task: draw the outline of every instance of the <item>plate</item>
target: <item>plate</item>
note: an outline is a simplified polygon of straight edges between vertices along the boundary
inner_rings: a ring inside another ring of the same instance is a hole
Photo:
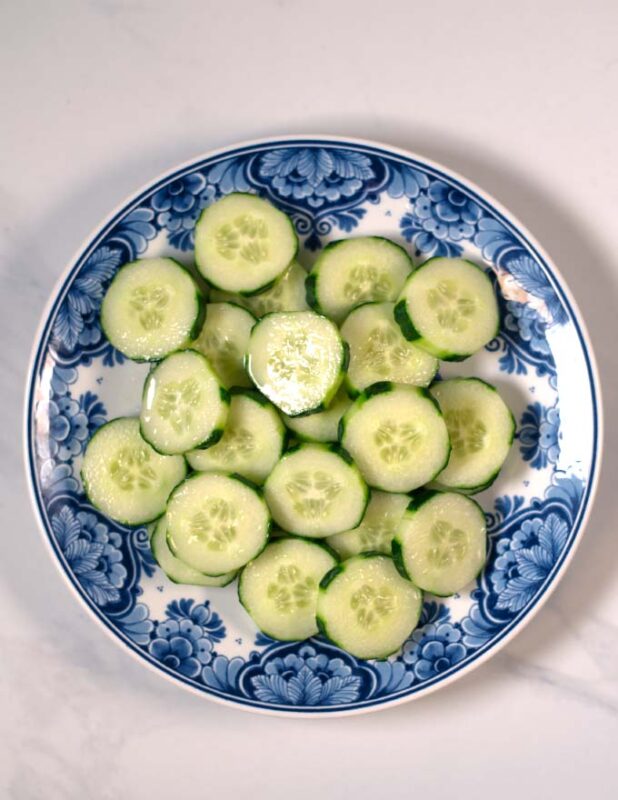
[[[580,539],[590,509],[600,462],[601,418],[598,382],[592,352],[580,315],[560,273],[528,232],[503,207],[468,181],[423,157],[375,143],[321,136],[261,140],[219,150],[172,170],[123,203],[84,245],[59,281],[36,336],[25,411],[26,461],[34,507],[56,565],[94,618],[121,647],[163,676],[201,696],[246,709],[280,714],[333,715],[375,710],[418,697],[451,683],[491,656],[531,619],[557,584]],[[406,246],[417,264],[432,256],[465,256],[485,267],[500,287],[501,333],[480,353],[458,365],[442,365],[441,375],[476,375],[498,385],[518,421],[516,440],[501,476],[492,488],[477,496],[487,514],[490,545],[488,564],[478,581],[452,599],[426,598],[420,625],[397,655],[385,661],[360,661],[319,637],[300,643],[278,643],[259,633],[236,599],[236,588],[204,589],[176,585],[167,580],[152,560],[145,528],[131,529],[111,522],[88,504],[79,481],[80,464],[89,435],[111,417],[137,413],[141,386],[148,367],[128,361],[105,340],[98,322],[99,303],[119,266],[138,257],[169,255],[191,263],[194,225],[202,208],[232,191],[254,192],[267,198],[291,216],[302,243],[301,260],[308,268],[327,241],[370,233],[386,236]]]

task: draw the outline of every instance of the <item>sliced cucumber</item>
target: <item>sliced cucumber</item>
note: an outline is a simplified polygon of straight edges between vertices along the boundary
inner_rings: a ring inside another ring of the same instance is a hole
[[[151,540],[151,548],[154,557],[160,567],[169,579],[175,583],[198,586],[213,587],[223,587],[232,582],[236,576],[237,572],[233,571],[217,577],[205,575],[182,562],[172,553],[167,542],[167,521],[164,515],[156,525]]]
[[[429,390],[440,406],[449,432],[452,450],[448,464],[436,479],[442,486],[472,492],[479,491],[491,485],[497,476],[509,452],[515,433],[515,421],[511,412],[493,386],[478,378],[456,378],[435,383]]]
[[[188,271],[172,259],[164,258],[140,259],[126,265],[119,270],[103,298],[100,317],[102,330],[113,346],[129,358],[140,361],[157,360],[186,345],[197,332],[203,319],[203,296]]]
[[[480,267],[466,260],[455,258],[433,258],[421,265],[406,281],[395,307],[395,317],[405,337],[438,358],[446,360],[460,361],[473,354],[496,336],[499,326],[499,314],[496,297],[490,280]]]
[[[91,503],[109,517],[126,525],[143,525],[157,518],[164,512],[169,495],[186,476],[186,463],[183,457],[162,455],[152,448],[140,435],[139,419],[126,417],[113,420],[99,428],[88,443],[82,464],[81,473],[84,489]]]
[[[270,473],[280,458],[284,446],[285,430],[280,418],[273,406],[262,396],[254,390],[234,389],[232,393],[230,411],[226,427],[221,440],[212,447],[205,450],[195,450],[185,454],[189,464],[194,470],[206,472],[219,471],[236,473],[256,483],[262,483]]]
[[[360,395],[341,420],[340,429],[341,443],[350,452],[369,486],[393,492],[408,492],[432,480],[444,467],[448,461],[450,450],[447,428],[437,405],[426,390],[421,388],[387,383],[376,383]]]
[[[284,415],[284,421],[286,425],[296,436],[300,440],[318,442],[336,442],[338,438],[338,428],[340,420],[343,415],[350,406],[352,402],[344,388],[340,388],[336,396],[330,403],[327,409],[323,411],[303,416],[291,417]]]
[[[390,557],[382,554],[368,553],[353,557],[332,569],[322,580],[318,596],[317,611],[317,620],[320,630],[337,645],[355,656],[362,659],[385,658],[399,650],[418,623],[422,607],[422,593],[415,585],[401,576]]]
[[[397,533],[393,541],[393,556],[400,571],[422,589],[439,596],[447,596],[458,592],[478,576],[486,560],[487,546],[486,523],[483,511],[474,500],[454,492],[434,492],[425,490],[412,500],[400,523]]]
[[[254,195],[239,193],[233,193],[217,201],[202,212],[195,229],[195,257],[198,268],[205,279],[213,286],[226,291],[253,294],[269,288],[291,263],[298,251],[298,240],[291,220],[269,202]]]
[[[305,444],[287,453],[275,467],[264,485],[265,496],[275,522],[283,529],[296,534],[317,538],[323,537],[355,527],[361,521],[368,499],[368,491],[360,473],[347,454],[336,445]]]
[[[258,318],[268,313],[282,311],[300,311],[309,309],[305,297],[305,281],[307,274],[303,267],[295,260],[271,288],[257,295],[248,297],[236,294],[232,294],[213,289],[210,296],[213,302],[229,301],[238,303],[249,310]]]
[[[244,361],[251,332],[256,320],[249,311],[235,304],[229,303],[212,303],[207,305],[206,319],[197,338],[189,346],[205,355],[213,366],[223,384],[229,389],[233,386],[250,387],[252,384],[244,368]]]
[[[142,437],[159,452],[165,454],[181,454],[192,448],[209,446],[220,440],[228,416],[229,398],[227,391],[223,389],[208,361],[203,355],[193,350],[185,350],[169,355],[152,370],[145,381],[140,419]]]
[[[240,478],[219,473],[197,473],[185,480],[174,492],[169,501],[166,513],[168,526],[167,538],[170,549],[175,556],[198,571],[208,575],[219,576],[242,567],[257,555],[267,543],[270,524],[270,517],[267,506],[257,489]]]
[[[391,554],[391,544],[397,528],[410,501],[410,497],[406,494],[386,493],[373,490],[365,514],[359,526],[351,530],[328,537],[327,542],[343,559],[369,551]]]
[[[327,406],[336,393],[343,379],[347,361],[347,348],[344,344],[337,328],[330,320],[311,311],[270,313],[257,322],[252,331],[248,347],[247,366],[250,376],[262,393],[287,415],[292,416],[320,410]]]
[[[285,641],[302,640],[318,633],[316,614],[319,583],[326,573],[336,565],[337,559],[330,550],[317,541],[295,538],[282,538],[267,545],[260,555],[245,567],[240,576],[238,590],[240,601],[260,630],[272,638]]]
[[[350,361],[346,378],[346,383],[352,394],[357,394],[373,383],[380,381],[387,381],[424,387],[429,385],[435,376],[438,368],[438,360],[424,350],[417,347],[406,339],[394,319],[394,303],[368,303],[358,307],[349,314],[341,328],[341,335],[350,347]]]
[[[378,237],[359,237],[333,242],[326,246],[315,263],[306,282],[307,298],[310,305],[338,322],[342,321],[352,308],[367,301],[395,301],[413,267],[410,257],[402,247],[384,238]]]

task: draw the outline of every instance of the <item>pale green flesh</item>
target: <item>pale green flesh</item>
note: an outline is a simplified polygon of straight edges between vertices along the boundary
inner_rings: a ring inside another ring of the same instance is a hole
[[[250,387],[252,384],[244,368],[244,361],[252,328],[256,319],[246,310],[230,303],[211,303],[206,306],[206,318],[199,335],[189,346],[207,357],[225,387],[229,389],[233,386]]]
[[[381,552],[390,555],[391,551],[391,542],[411,498],[405,494],[387,493],[374,490],[360,525],[354,529],[328,537],[327,542],[343,559],[368,551]]]
[[[460,591],[476,578],[485,563],[487,546],[486,525],[483,512],[473,500],[452,491],[437,494],[426,501],[417,510],[405,512],[395,539],[401,549],[401,555],[406,572],[412,581],[423,590],[442,596],[450,595]]]
[[[419,389],[400,385],[393,389],[366,399],[361,395],[344,416],[343,446],[351,454],[369,485],[389,492],[408,492],[423,485],[434,478],[447,461],[450,446],[446,426],[439,411],[431,400],[424,396]]]
[[[248,372],[260,391],[285,413],[292,416],[316,409],[322,404],[327,404],[336,393],[343,379],[342,365],[344,354],[343,342],[335,325],[329,320],[313,312],[275,312],[263,318],[253,328],[249,342],[247,364]]]
[[[386,381],[425,387],[431,383],[438,368],[438,359],[406,340],[394,319],[394,303],[371,303],[356,308],[349,314],[341,328],[341,334],[350,347],[350,361],[346,380],[352,390],[359,392],[375,382]]]
[[[437,382],[431,389],[431,393],[440,405],[449,433],[452,449],[448,465],[435,479],[444,487],[471,490],[481,487],[493,478],[502,466],[510,450],[514,432],[514,422],[510,411],[496,390],[481,381],[474,379],[453,379]]]
[[[434,258],[414,272],[407,281],[398,299],[405,299],[407,315],[420,336],[417,345],[440,357],[467,356],[479,350],[496,335],[499,319],[497,302],[491,282],[481,269],[463,259]]]
[[[81,470],[85,490],[91,503],[112,519],[128,525],[143,524],[156,518],[164,512],[169,495],[186,474],[186,464],[182,456],[168,456],[157,453],[140,435],[138,418],[128,418],[115,419],[98,430],[87,446]]]
[[[367,496],[367,488],[357,468],[323,445],[307,444],[283,457],[273,470],[265,484],[265,497],[275,521],[281,528],[295,534],[318,538],[323,537],[355,527],[360,521],[364,512]]]
[[[167,541],[167,523],[166,518],[162,517],[155,527],[151,540],[151,548],[154,557],[160,567],[170,580],[179,584],[210,587],[222,587],[228,584],[234,579],[236,572],[234,571],[218,577],[204,575],[175,557],[169,548]]]
[[[256,483],[262,483],[270,473],[281,456],[284,437],[284,427],[274,408],[269,404],[262,404],[248,395],[238,394],[232,396],[229,415],[223,437],[217,444],[204,450],[194,450],[186,454],[187,461],[194,470],[207,472],[218,471],[237,473]]]
[[[166,513],[168,524],[168,543],[175,556],[195,569],[208,575],[218,576],[242,567],[260,552],[267,540],[270,520],[266,505],[257,492],[240,481],[219,473],[202,474],[198,473],[187,480],[176,490],[170,499]]]
[[[298,417],[283,416],[285,424],[300,440],[320,442],[336,442],[338,438],[338,431],[339,421],[352,402],[344,388],[340,388],[337,394],[326,410],[316,413]]]
[[[422,595],[418,588],[399,574],[391,558],[384,555],[366,556],[360,555],[343,562],[343,570],[318,594],[317,615],[325,629],[326,635],[340,647],[359,658],[383,658],[399,650],[418,623],[422,606]]]
[[[369,301],[394,301],[412,269],[412,263],[408,255],[399,246],[383,239],[371,237],[359,237],[343,241],[326,249],[311,270],[316,276],[315,292],[320,309],[337,322],[341,322],[353,307]]]
[[[207,281],[222,290],[230,292],[254,292],[269,284],[283,273],[295,256],[298,246],[298,241],[291,220],[267,201],[252,195],[231,194],[205,209],[197,223],[195,231],[195,255],[198,268]]]
[[[151,372],[146,380],[140,417],[141,429],[143,437],[160,452],[168,454],[180,454],[207,441],[215,431],[223,430],[228,414],[228,402],[223,399],[219,381],[207,360],[198,353],[188,350],[170,355]]]
[[[307,274],[303,268],[298,262],[294,261],[277,281],[272,288],[257,295],[248,297],[236,294],[232,294],[215,289],[211,291],[210,297],[213,302],[225,301],[238,303],[247,309],[258,318],[268,313],[283,311],[302,311],[308,309],[305,297],[305,281]]]
[[[335,558],[324,548],[318,544],[297,539],[285,538],[269,544],[261,554],[243,569],[239,584],[239,596],[243,605],[258,627],[270,637],[282,640],[301,640],[317,634],[316,613],[319,581],[336,563]]]
[[[123,267],[112,282],[103,299],[101,310],[101,323],[107,337],[114,347],[130,358],[140,360],[151,360],[161,358],[187,344],[199,314],[200,303],[196,284],[186,270],[170,259],[154,258],[136,261]]]

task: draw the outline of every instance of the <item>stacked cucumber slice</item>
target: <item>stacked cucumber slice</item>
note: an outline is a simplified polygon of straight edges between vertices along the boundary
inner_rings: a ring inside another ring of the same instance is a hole
[[[262,632],[278,640],[300,640],[320,632],[359,658],[383,658],[398,650],[419,622],[423,592],[444,596],[462,591],[483,569],[487,545],[484,513],[471,496],[494,481],[506,458],[515,432],[514,418],[495,388],[475,377],[436,381],[439,360],[464,360],[494,337],[500,320],[492,283],[480,267],[462,259],[434,258],[415,268],[404,248],[381,237],[357,237],[327,245],[308,275],[296,259],[299,244],[291,219],[262,198],[246,194],[229,194],[204,210],[195,229],[195,265],[211,291],[209,304],[188,270],[169,258],[146,258],[127,265],[117,273],[102,303],[101,324],[111,343],[131,360],[156,362],[145,380],[140,416],[115,419],[99,429],[89,442],[82,465],[83,485],[92,505],[126,525],[150,524],[152,554],[171,582],[206,587],[224,587],[238,577],[239,600]]]

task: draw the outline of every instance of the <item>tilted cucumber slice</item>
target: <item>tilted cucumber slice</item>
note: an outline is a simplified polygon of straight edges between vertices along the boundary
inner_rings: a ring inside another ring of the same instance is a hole
[[[268,314],[256,323],[251,333],[248,347],[247,366],[250,376],[262,393],[287,415],[292,416],[320,410],[327,406],[336,393],[343,379],[347,361],[347,350],[334,323],[322,316],[310,311],[300,312],[279,312]]]
[[[367,301],[395,301],[413,267],[410,258],[404,249],[395,243],[380,237],[359,237],[333,242],[326,246],[315,263],[306,282],[307,298],[310,305],[338,322],[342,321],[352,308]]]
[[[196,473],[183,482],[174,492],[169,501],[166,512],[168,528],[167,538],[170,549],[175,556],[198,571],[208,575],[219,576],[242,567],[257,555],[267,543],[270,524],[270,517],[267,506],[257,488],[249,484],[243,478],[216,473]]]
[[[328,537],[327,542],[343,559],[362,553],[370,551],[391,554],[391,544],[397,528],[410,501],[409,494],[386,493],[375,490],[371,492],[370,500],[360,525],[353,529]]]
[[[113,420],[99,428],[88,443],[82,464],[81,473],[84,488],[90,502],[110,518],[127,525],[142,525],[155,519],[163,513],[170,493],[186,476],[186,462],[182,456],[161,455],[141,437],[139,419],[126,417]]]
[[[340,424],[340,441],[353,457],[369,486],[391,492],[408,492],[432,480],[448,462],[450,447],[447,429],[437,404],[425,389],[388,383],[377,383],[365,390],[357,399],[343,417]]]
[[[412,500],[399,525],[393,544],[393,556],[400,571],[422,589],[439,596],[447,596],[458,592],[478,576],[486,560],[487,546],[486,523],[483,511],[474,500],[458,493],[423,490]]]
[[[304,444],[288,452],[275,467],[264,485],[265,496],[275,522],[283,529],[296,534],[317,538],[323,537],[355,527],[361,521],[368,499],[368,490],[359,471],[345,451],[335,445]]]
[[[195,229],[195,257],[198,268],[205,279],[213,286],[225,291],[251,294],[266,290],[284,272],[296,255],[298,248],[298,240],[291,220],[269,202],[254,195],[233,192],[203,210]]]
[[[452,449],[448,465],[435,479],[441,486],[472,493],[480,491],[491,485],[498,475],[512,445],[516,427],[514,417],[495,387],[478,378],[455,378],[435,383],[429,390],[440,406],[449,432]]]
[[[357,394],[375,382],[385,381],[426,387],[431,383],[438,369],[438,362],[436,358],[407,340],[402,333],[394,318],[394,303],[368,303],[358,307],[349,314],[341,328],[341,335],[350,347],[350,360],[346,377],[346,384],[352,393]]]
[[[256,483],[262,483],[270,473],[280,458],[283,449],[285,434],[285,428],[273,406],[262,396],[254,390],[234,389],[232,393],[230,411],[222,439],[215,445],[205,450],[195,450],[186,454],[187,461],[194,470],[207,472],[218,471],[236,473]]]
[[[198,586],[213,587],[223,587],[232,582],[236,576],[237,572],[233,571],[218,577],[204,575],[178,559],[171,551],[167,542],[167,521],[164,515],[156,525],[151,540],[151,548],[154,557],[160,567],[169,579],[175,583]]]
[[[243,569],[239,581],[238,591],[240,601],[260,630],[272,638],[286,641],[301,640],[317,634],[316,612],[319,583],[326,573],[336,565],[337,560],[332,551],[317,541],[297,538],[282,538],[271,543],[252,561]]]
[[[165,454],[181,454],[192,448],[209,446],[220,440],[228,416],[229,398],[227,391],[223,389],[208,360],[195,350],[185,350],[169,355],[151,371],[145,381],[140,419],[142,437],[159,452]]]
[[[282,311],[300,311],[309,309],[305,297],[305,281],[307,274],[303,267],[295,260],[270,289],[253,296],[246,296],[224,292],[214,289],[210,292],[211,301],[216,302],[226,301],[235,302],[246,308],[258,318],[268,313]]]
[[[350,406],[352,401],[342,386],[326,410],[302,416],[291,417],[284,415],[283,418],[286,425],[295,435],[300,440],[318,442],[336,442],[338,438],[338,428],[341,417]]]
[[[317,611],[317,621],[321,632],[340,647],[359,659],[385,658],[399,650],[418,623],[422,607],[422,593],[414,584],[401,576],[390,557],[382,554],[368,553],[353,557],[332,569],[322,580],[318,596]]]
[[[203,319],[203,296],[187,270],[170,258],[150,258],[135,261],[125,265],[117,273],[103,298],[100,316],[101,326],[106,336],[113,346],[129,358],[140,361],[157,360],[182,347],[196,334]]]
[[[433,258],[421,265],[408,279],[401,292],[395,308],[395,317],[405,337],[438,358],[446,360],[461,361],[476,352],[496,336],[499,326],[499,313],[496,297],[490,280],[480,267],[464,259],[452,258]]]
[[[206,308],[206,318],[197,338],[189,345],[207,357],[224,385],[229,389],[233,386],[250,387],[252,384],[244,368],[244,361],[251,332],[256,320],[249,311],[233,303],[209,303]]]

